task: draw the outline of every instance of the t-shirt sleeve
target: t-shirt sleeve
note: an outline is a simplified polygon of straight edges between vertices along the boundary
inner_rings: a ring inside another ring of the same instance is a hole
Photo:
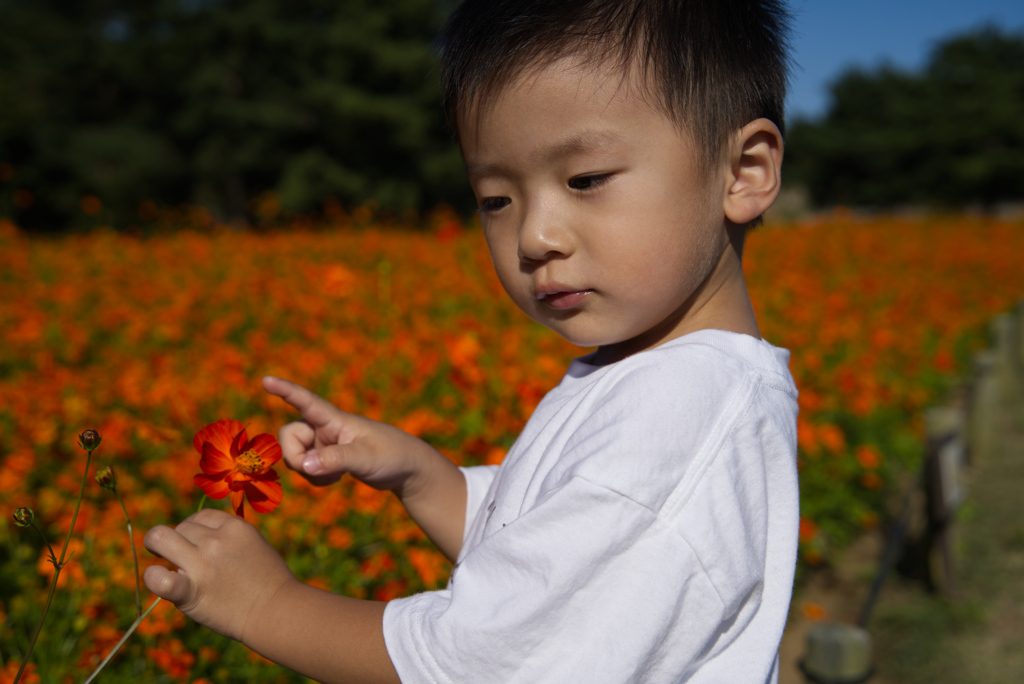
[[[459,467],[466,481],[466,505],[463,541],[466,539],[475,519],[479,513],[488,491],[497,473],[499,466],[475,466],[473,467]]]
[[[648,509],[623,495],[575,477],[551,493],[534,508],[484,539],[456,566],[448,588],[393,601],[385,609],[383,629],[388,651],[403,683],[421,682],[586,682],[674,681],[712,652],[737,597],[721,597],[691,546]],[[760,575],[739,570],[730,588],[748,596],[759,591]],[[668,634],[674,643],[669,655],[663,647]]]

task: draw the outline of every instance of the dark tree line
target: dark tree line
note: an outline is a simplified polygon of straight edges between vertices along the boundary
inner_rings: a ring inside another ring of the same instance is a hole
[[[847,72],[831,86],[831,105],[821,121],[797,121],[790,127],[784,172],[788,181],[806,186],[815,204],[887,207],[910,204],[955,207],[974,205],[990,207],[998,203],[1024,200],[1024,36],[988,28],[950,38],[937,46],[923,73],[907,73],[891,68]]]
[[[145,198],[161,204],[201,203],[223,219],[243,217],[252,198],[274,190],[286,210],[313,211],[328,197],[350,206],[371,200],[388,209],[423,208],[445,201],[465,207],[468,194],[458,151],[443,121],[432,41],[443,18],[438,0],[33,0],[0,0],[0,211],[28,229],[56,229],[86,221],[82,211],[97,209],[81,198],[95,195],[103,206],[91,220],[122,226],[139,221],[138,207]]]
[[[223,220],[245,218],[254,198],[273,190],[286,211],[315,211],[331,198],[349,207],[373,200],[386,209],[426,208],[445,201],[465,210],[473,206],[457,148],[443,121],[432,41],[452,0],[0,0],[0,214],[33,231],[102,224],[122,227],[145,220],[138,209],[145,199],[163,205],[202,203]],[[786,181],[807,187],[815,204],[887,207],[906,204],[958,206],[1024,200],[1024,36],[987,28],[940,43],[923,73],[907,73],[890,68],[846,73],[832,85],[831,107],[821,120],[792,122],[787,142]]]

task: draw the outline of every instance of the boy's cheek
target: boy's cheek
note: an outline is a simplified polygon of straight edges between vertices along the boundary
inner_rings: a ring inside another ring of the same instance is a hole
[[[492,249],[491,254],[497,277],[504,290],[520,308],[525,309],[527,302],[523,299],[524,283],[526,276],[520,272],[518,256],[512,259],[505,255]]]

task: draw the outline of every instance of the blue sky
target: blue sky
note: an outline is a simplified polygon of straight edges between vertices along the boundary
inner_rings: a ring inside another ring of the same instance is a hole
[[[794,69],[787,109],[787,117],[804,116],[814,117],[824,113],[827,103],[827,85],[847,68],[855,65],[870,69],[886,62],[909,69],[923,67],[935,42],[951,34],[989,22],[1018,32],[1024,30],[1024,0],[789,0],[794,16],[793,55],[798,66]]]

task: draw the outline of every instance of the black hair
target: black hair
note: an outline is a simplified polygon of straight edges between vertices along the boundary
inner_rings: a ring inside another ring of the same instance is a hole
[[[704,154],[704,168],[715,164],[728,137],[747,123],[761,117],[771,120],[784,132],[784,102],[789,69],[788,52],[789,15],[784,0],[466,0],[452,13],[439,38],[444,106],[449,123],[457,133],[459,116],[516,80],[527,68],[546,65],[571,54],[593,62],[611,61],[624,69],[638,67],[645,81],[653,84],[659,105],[679,127],[690,132]]]

